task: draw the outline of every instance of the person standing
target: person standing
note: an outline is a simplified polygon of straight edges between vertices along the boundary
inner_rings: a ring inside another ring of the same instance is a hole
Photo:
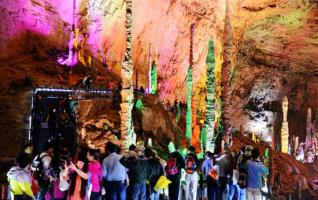
[[[217,198],[217,191],[218,185],[217,185],[219,169],[217,165],[216,166],[214,156],[211,152],[207,152],[205,155],[206,158],[203,163],[202,166],[203,177],[206,182],[207,186],[207,192],[208,200],[216,200]]]
[[[228,181],[229,183],[229,179],[230,173],[229,175],[230,169],[230,156],[228,152],[226,150],[226,152],[217,159],[216,158],[216,163],[219,167],[219,171],[218,186],[218,191],[217,198],[221,200],[228,200],[229,190]]]
[[[122,157],[122,156],[117,153],[117,146],[111,142],[108,142],[106,146],[106,150],[109,154],[103,161],[102,165],[103,169],[103,178],[105,183],[106,195],[106,199],[109,200],[126,200],[126,185],[127,169],[119,162]]]
[[[55,139],[56,135],[56,129],[58,116],[56,108],[53,108],[49,113],[47,117],[47,120],[49,132],[49,141],[53,141],[51,140]]]
[[[21,153],[17,158],[16,162],[17,166],[12,167],[7,174],[7,175],[11,190],[11,199],[17,200],[21,200],[30,199],[35,200],[35,197],[32,191],[31,186],[31,174],[29,170],[29,166],[32,160],[30,158],[26,153]]]
[[[169,195],[169,200],[178,200],[180,187],[181,173],[181,169],[185,167],[184,161],[182,157],[179,152],[175,151],[175,152],[170,153],[169,158],[167,161],[167,164],[165,168],[167,178],[172,182],[168,185]]]
[[[68,200],[86,200],[87,198],[87,187],[88,173],[87,175],[88,167],[88,162],[85,156],[84,155],[80,155],[75,166],[71,161],[70,166],[65,166],[66,170],[66,177],[63,176],[63,178],[70,179],[70,183],[69,190]]]
[[[195,152],[195,148],[192,146],[191,146],[188,148],[189,152],[186,157],[185,162],[185,166],[186,176],[185,174],[186,184],[185,199],[188,200],[196,200],[197,195],[198,179],[198,173],[197,171],[199,164],[197,156]]]
[[[88,167],[88,171],[90,175],[90,184],[91,189],[90,200],[101,200],[101,196],[102,196],[101,192],[102,174],[102,167],[99,161],[98,162],[99,157],[99,153],[98,150],[94,149],[89,149],[89,151],[87,153],[87,158],[89,162]]]
[[[156,158],[154,153],[150,148],[146,148],[145,151],[145,156],[148,161],[149,165],[149,170],[148,174],[149,178],[149,188],[147,198],[149,200],[159,200],[159,193],[154,190],[154,188],[156,184],[160,177],[164,175],[164,172],[163,167],[160,162],[158,158]]]
[[[262,176],[266,176],[269,172],[267,167],[264,165],[260,159],[260,153],[258,149],[257,148],[252,150],[252,160],[247,161],[247,167],[246,165],[248,177],[247,178],[247,199],[250,200],[261,200],[261,194],[262,180]]]
[[[38,167],[35,172],[35,178],[37,182],[40,189],[37,195],[37,200],[44,200],[47,192],[51,183],[54,179],[54,171],[51,164],[53,156],[54,148],[53,149],[53,144],[48,142],[44,146],[43,152],[36,156],[35,161],[36,162],[38,163]]]
[[[124,155],[120,160],[120,163],[129,170],[129,176],[130,180],[129,182],[131,191],[130,192],[132,200],[146,200],[146,182],[148,177],[148,173],[149,167],[148,161],[140,158],[130,157],[130,154],[126,154],[128,155]],[[138,152],[141,153],[141,151]]]

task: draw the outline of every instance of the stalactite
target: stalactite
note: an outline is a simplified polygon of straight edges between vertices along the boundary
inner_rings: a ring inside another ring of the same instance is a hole
[[[136,143],[136,138],[133,125],[132,119],[133,97],[134,99],[133,88],[133,81],[132,76],[133,72],[132,51],[132,0],[126,0],[126,32],[127,36],[126,41],[126,48],[124,60],[122,64],[121,72],[122,82],[122,89],[121,94],[122,98],[120,115],[121,121],[121,132],[122,148],[128,149],[130,145]]]
[[[192,131],[192,97],[193,73],[192,75],[193,71],[193,38],[194,24],[192,24],[190,30],[190,53],[189,60],[190,66],[188,67],[187,78],[187,102],[186,121],[186,135],[187,145],[190,145],[191,143]]]
[[[215,90],[214,86],[215,82],[214,72],[215,60],[214,49],[214,45],[213,40],[210,40],[208,44],[208,52],[206,60],[208,66],[207,67],[207,87],[206,108],[206,118],[205,122],[206,132],[205,147],[206,151],[214,152],[215,145],[214,142],[214,135],[215,115]]]
[[[230,115],[230,103],[231,93],[230,89],[231,69],[231,60],[233,44],[232,39],[232,28],[230,19],[229,4],[229,0],[227,0],[226,3],[226,13],[225,17],[224,36],[223,52],[222,53],[223,60],[221,72],[221,98],[222,102],[221,109],[221,119],[224,129],[223,135],[224,137],[225,143],[227,146],[230,145],[231,141],[231,136]]]

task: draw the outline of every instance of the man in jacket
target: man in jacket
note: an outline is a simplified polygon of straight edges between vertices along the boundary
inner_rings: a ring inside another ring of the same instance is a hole
[[[131,187],[131,190],[132,200],[146,200],[146,182],[148,177],[148,173],[149,167],[148,161],[140,158],[126,156],[130,154],[126,154],[121,158],[119,162],[125,167],[129,170],[129,179],[130,179],[129,183]]]
[[[8,179],[11,189],[11,198],[15,200],[31,199],[35,200],[35,197],[32,191],[31,186],[31,175],[29,169],[29,165],[31,161],[30,157],[25,153],[22,153],[18,156],[17,161],[17,166],[12,167],[7,174]]]

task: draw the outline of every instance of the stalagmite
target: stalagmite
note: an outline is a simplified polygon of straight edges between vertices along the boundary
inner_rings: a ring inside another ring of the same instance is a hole
[[[214,45],[213,40],[210,40],[208,46],[208,54],[206,60],[208,66],[207,67],[207,87],[206,108],[206,125],[205,123],[206,131],[206,141],[205,147],[206,151],[209,151],[214,152],[215,144],[214,137],[214,133],[215,113],[215,90],[214,86],[215,82],[214,72],[215,60],[214,49]]]
[[[231,93],[230,89],[231,69],[231,60],[233,44],[232,33],[232,28],[231,24],[230,15],[229,0],[227,0],[226,3],[226,13],[225,17],[224,34],[224,39],[223,50],[222,54],[223,60],[221,72],[221,88],[222,86],[221,94],[222,106],[221,115],[221,119],[224,129],[224,136],[225,142],[227,146],[230,145],[231,139],[230,113],[230,103]]]
[[[316,152],[316,148],[317,142],[315,136],[314,129],[312,121],[312,115],[311,108],[308,108],[307,111],[306,132],[305,151],[305,161],[306,163],[310,163],[314,162]]]
[[[148,59],[148,69],[149,67],[148,72],[148,84],[147,91],[150,95],[151,91],[151,79],[152,81],[151,74],[152,64],[151,49],[151,45],[149,44]]]
[[[136,143],[136,138],[133,125],[132,119],[133,97],[134,99],[133,88],[133,82],[132,78],[133,70],[132,54],[131,50],[132,46],[132,35],[131,31],[132,27],[132,0],[126,0],[126,31],[127,35],[126,42],[126,48],[124,60],[122,64],[121,72],[122,84],[122,89],[121,94],[122,98],[120,115],[121,121],[121,136],[122,148],[128,149],[130,145]]]
[[[190,35],[190,55],[189,59],[190,65],[188,68],[187,79],[187,102],[186,121],[186,135],[187,145],[190,145],[191,143],[192,131],[192,83],[193,79],[192,75],[193,67],[193,59],[192,44],[193,46],[192,40],[193,32],[192,32],[194,27],[191,26]]]
[[[299,146],[299,137],[297,136],[295,137],[294,146],[294,155],[296,156]]]
[[[200,152],[201,147],[200,138],[200,126],[197,122],[197,110],[195,98],[195,94],[193,92],[192,95],[191,107],[192,111],[192,130],[191,145],[192,145],[196,148],[197,152]],[[195,26],[193,23],[190,28],[190,65],[193,69],[193,46],[194,30]],[[192,87],[193,89],[193,84]]]
[[[281,131],[281,152],[284,153],[289,153],[289,136],[288,123],[287,119],[288,109],[288,99],[285,95],[283,98],[282,107],[283,115],[283,119]]]

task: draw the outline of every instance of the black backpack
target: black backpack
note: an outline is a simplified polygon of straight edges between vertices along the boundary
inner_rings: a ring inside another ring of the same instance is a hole
[[[32,173],[32,177],[33,176],[35,180],[42,180],[46,179],[46,177],[43,165],[43,158],[48,157],[46,156],[50,156],[46,154],[41,157],[40,158],[40,154],[36,156],[32,162],[31,169]]]
[[[245,189],[247,186],[247,180],[248,176],[246,167],[247,163],[247,162],[249,159],[249,158],[243,155],[243,158],[239,164],[238,162],[238,168],[239,174],[238,181],[238,185],[241,189]]]

